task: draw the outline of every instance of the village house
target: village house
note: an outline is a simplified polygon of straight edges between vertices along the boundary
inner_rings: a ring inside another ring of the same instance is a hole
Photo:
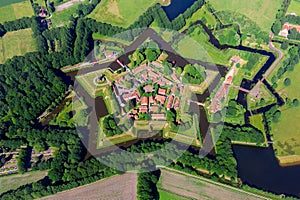
[[[282,26],[282,28],[278,35],[280,36],[287,37],[289,33],[290,30],[294,28],[296,29],[299,34],[300,32],[300,26],[298,25],[294,25],[287,22]]]

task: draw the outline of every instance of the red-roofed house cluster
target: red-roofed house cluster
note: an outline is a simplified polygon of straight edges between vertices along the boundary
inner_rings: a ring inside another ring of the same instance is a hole
[[[165,120],[165,111],[171,109],[178,110],[180,105],[180,94],[182,94],[184,88],[182,84],[180,84],[180,80],[174,72],[171,76],[172,80],[164,76],[162,72],[163,67],[159,62],[154,62],[148,65],[144,64],[132,70],[126,75],[116,80],[114,84],[112,84],[115,95],[121,107],[124,108],[128,101],[135,100],[135,108],[127,112],[127,117],[135,119],[139,119],[139,114],[143,114],[146,113],[150,115],[152,120]],[[143,94],[140,94],[142,90]],[[131,88],[128,87],[129,84]]]

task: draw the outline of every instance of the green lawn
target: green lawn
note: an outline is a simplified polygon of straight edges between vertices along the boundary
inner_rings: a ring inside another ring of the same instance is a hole
[[[291,2],[288,8],[287,12],[290,13],[296,13],[299,17],[300,13],[300,0],[291,0]]]
[[[210,62],[223,65],[228,65],[230,59],[233,55],[238,54],[238,51],[233,49],[229,49],[221,51],[212,45],[208,40],[209,40],[209,36],[206,34],[201,26],[197,25],[194,31],[187,36],[183,37],[178,43],[176,41],[173,45],[173,48],[179,52],[182,56],[189,58],[191,58],[208,62]]]
[[[109,41],[116,42],[126,45],[130,45],[130,42],[125,40],[123,40],[120,38],[113,37],[107,36],[102,35],[98,33],[94,33],[93,32],[92,37],[94,40],[98,40]]]
[[[5,4],[0,1],[0,5],[2,5],[0,8],[0,23],[2,23],[6,21],[11,21],[24,17],[30,17],[34,15],[33,9],[29,0],[23,1],[18,0],[20,1],[15,0],[14,2],[19,2],[17,3],[13,3],[10,1],[6,1],[11,3],[7,4]]]
[[[48,173],[47,171],[36,171],[34,172],[29,172],[24,174],[20,174],[5,176],[0,178],[1,185],[0,190],[0,194],[1,194],[7,191],[16,189],[21,186],[30,183],[35,182],[39,180],[44,178]]]
[[[258,0],[251,0],[253,1],[245,0],[222,0],[224,1],[216,0],[209,0],[209,2],[213,7],[216,11],[228,10],[239,13],[245,15],[252,20],[252,21],[257,23],[259,27],[265,31],[269,31],[273,22],[275,21],[276,14],[278,9],[280,8],[282,1],[280,0],[263,0],[265,1]]]
[[[248,109],[252,110],[257,109],[264,106],[269,105],[273,103],[276,103],[276,99],[272,93],[268,90],[264,84],[261,84],[259,90],[259,94],[261,95],[257,98],[250,95],[247,96],[247,103]]]
[[[180,196],[171,192],[166,191],[161,189],[157,190],[159,191],[160,200],[186,200],[190,199],[182,196]]]
[[[79,2],[62,11],[57,11],[53,13],[53,17],[51,19],[53,26],[56,27],[62,26],[69,22],[70,17],[73,16],[75,17],[75,14],[78,7],[81,3],[82,2]]]
[[[31,52],[36,50],[36,44],[34,38],[32,37],[33,33],[31,29],[29,27],[28,29],[24,29],[16,31],[6,33],[1,39],[0,37],[0,63],[4,63],[8,58],[12,58],[14,56],[19,56],[23,55],[28,52]]]
[[[204,4],[204,6],[196,11],[191,17],[186,20],[186,24],[180,31],[180,32],[185,29],[192,24],[192,23],[197,21],[198,20],[202,20],[203,22],[207,21],[206,22],[205,24],[209,27],[214,27],[216,23],[216,20],[213,14],[209,12],[206,6]]]
[[[272,123],[272,130],[271,132],[274,136],[274,146],[277,150],[278,156],[295,155],[300,155],[300,125],[299,121],[300,117],[300,106],[297,107],[285,105],[280,108],[281,116],[278,123]],[[276,89],[283,98],[289,97],[292,100],[296,98],[300,100],[300,78],[299,80],[300,72],[300,63],[295,68],[293,72],[287,72],[284,74],[284,78],[278,81],[278,87]],[[291,79],[291,85],[287,87],[283,85],[283,80],[287,77]]]
[[[102,22],[108,23],[114,25],[123,27],[127,27],[131,24],[135,22],[138,18],[141,15],[150,7],[156,3],[160,3],[163,1],[161,0],[130,0],[132,1],[124,0],[102,0],[88,17],[96,20]]]
[[[254,115],[250,116],[250,124],[252,125],[264,133],[265,131],[264,129],[263,116],[262,114],[256,114],[258,115]]]
[[[0,0],[0,7],[9,5],[21,2],[22,2],[27,0]]]

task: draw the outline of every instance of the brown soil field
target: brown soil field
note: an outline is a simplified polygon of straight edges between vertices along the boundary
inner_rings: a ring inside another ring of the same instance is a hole
[[[136,198],[137,177],[137,173],[129,172],[131,173],[126,173],[122,175],[119,175],[109,178],[93,183],[70,190],[58,193],[57,194],[42,198],[41,200],[99,200],[135,200]]]

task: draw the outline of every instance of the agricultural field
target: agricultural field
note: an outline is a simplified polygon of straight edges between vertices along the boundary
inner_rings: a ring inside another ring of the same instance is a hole
[[[46,171],[36,171],[34,172],[29,172],[25,174],[20,174],[5,176],[0,178],[1,185],[0,190],[0,194],[1,194],[7,191],[16,189],[21,186],[30,183],[35,182],[39,180],[44,178],[49,173]]]
[[[11,21],[22,18],[23,17],[30,17],[34,15],[33,9],[29,0],[16,0],[10,1],[4,0],[0,0],[0,23],[2,23],[6,21]]]
[[[36,44],[34,38],[32,37],[33,33],[31,29],[29,27],[28,29],[24,29],[16,31],[6,33],[1,39],[0,37],[0,63],[4,63],[7,59],[11,58],[14,56],[19,56],[23,55],[28,52],[31,52],[36,50]]]
[[[300,125],[299,121],[300,117],[300,106],[291,105],[287,103],[279,109],[281,111],[281,115],[279,119],[279,122],[275,123],[273,122],[271,126],[272,130],[271,133],[273,134],[274,146],[277,150],[277,155],[279,156],[296,155],[300,155]],[[300,86],[300,78],[299,80],[300,72],[300,64],[297,64],[293,72],[287,72],[282,76],[284,77],[277,82],[278,86],[276,90],[284,99],[287,97],[292,101],[295,99],[300,99],[300,92],[299,94]],[[284,85],[284,80],[289,77],[291,81],[291,85],[287,86]]]
[[[65,127],[86,126],[87,124],[88,119],[86,110],[88,107],[83,100],[84,99],[78,99],[71,102],[67,102],[63,110],[54,117],[50,123],[52,125],[59,125],[63,127]]]
[[[221,4],[219,0],[209,0],[209,2],[215,10],[220,11],[224,11],[228,10],[230,11],[239,13],[244,15],[251,19],[252,21],[257,23],[260,28],[265,31],[269,31],[273,22],[275,21],[276,13],[279,8],[280,8],[282,1],[280,0],[267,0],[263,1],[259,0],[255,0],[251,1],[247,0],[223,0]]]
[[[123,27],[127,27],[131,24],[135,22],[138,18],[141,15],[150,7],[156,3],[161,3],[165,1],[161,0],[142,0],[144,1],[137,0],[133,0],[129,1],[125,0],[102,0],[97,6],[94,10],[88,17],[96,20],[102,22],[108,23],[114,25]]]
[[[122,199],[135,200],[137,191],[136,192],[137,184],[137,174],[132,172],[133,173],[126,173],[122,175],[118,175],[83,186],[70,190],[63,192],[61,192],[51,196],[42,198],[41,200],[56,200],[75,199],[79,200],[80,199],[106,199],[113,200]]]
[[[295,14],[299,16],[300,14],[300,0],[291,0],[291,2],[288,8],[287,13],[297,13]]]
[[[161,175],[158,183],[157,184],[159,190],[163,197],[168,197],[170,196],[179,199],[213,199],[217,200],[238,199],[260,199],[240,192],[229,188],[225,188],[219,185],[216,185],[201,179],[195,177],[189,176],[179,173],[163,169],[161,169]]]

